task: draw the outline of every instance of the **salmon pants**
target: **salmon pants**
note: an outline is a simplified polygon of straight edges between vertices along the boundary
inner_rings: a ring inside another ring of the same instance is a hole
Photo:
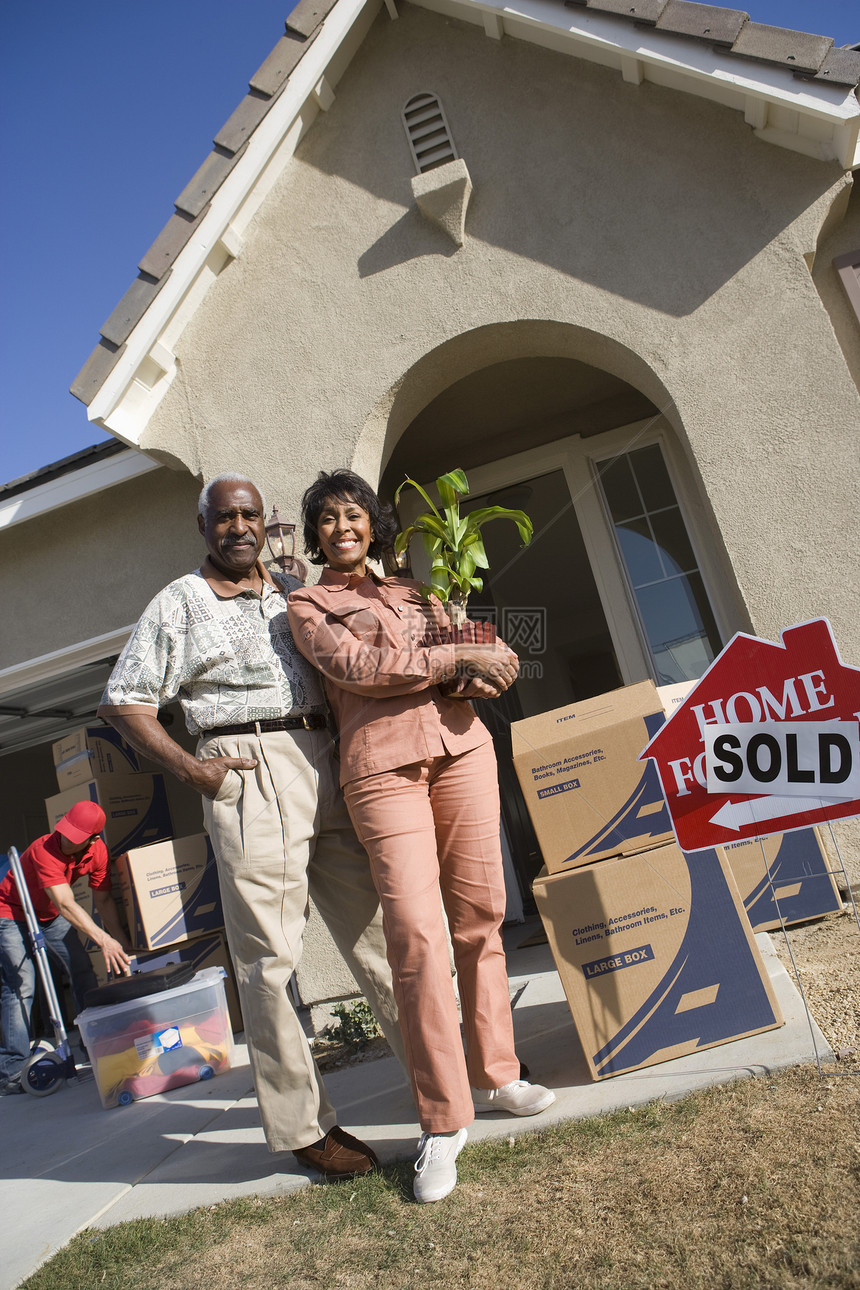
[[[339,785],[331,738],[325,730],[204,737],[197,755],[257,758],[254,770],[229,770],[215,800],[204,800],[204,818],[217,860],[227,937],[234,962],[258,1104],[268,1146],[273,1151],[297,1149],[319,1140],[336,1122],[336,1114],[328,1098],[289,993],[289,981],[300,960],[310,894],[396,1054],[403,1059],[379,906],[366,855],[352,828]]]
[[[432,1133],[450,1132],[470,1124],[474,1117],[470,1086],[494,1089],[518,1078],[505,958],[500,931],[506,905],[501,851],[498,784],[494,747],[489,743],[456,756],[443,756],[365,777],[347,784],[344,793],[355,828],[368,853],[383,912],[383,922],[410,1076],[422,1131]],[[441,903],[447,915],[457,972],[466,1048],[464,1057]]]

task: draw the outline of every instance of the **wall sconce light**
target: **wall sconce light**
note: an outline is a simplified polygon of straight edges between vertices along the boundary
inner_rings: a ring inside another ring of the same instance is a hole
[[[282,571],[305,583],[309,573],[309,566],[306,561],[295,555],[295,534],[296,524],[283,520],[275,506],[265,525],[266,540],[273,559]]]
[[[386,576],[413,577],[408,549],[400,553],[396,553],[393,546],[388,546],[382,550],[381,561]]]

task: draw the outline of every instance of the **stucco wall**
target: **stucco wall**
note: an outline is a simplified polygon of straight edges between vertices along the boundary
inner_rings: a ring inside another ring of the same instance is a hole
[[[404,7],[394,24],[383,14],[339,86],[336,102],[316,123],[255,220],[240,258],[221,275],[177,347],[182,369],[150,425],[144,444],[170,449],[207,475],[235,465],[261,477],[281,505],[292,510],[316,468],[357,460],[368,473],[381,461],[391,408],[408,387],[411,370],[455,337],[523,319],[545,319],[571,329],[571,350],[644,388],[677,426],[714,512],[753,626],[764,635],[813,614],[827,612],[848,657],[860,655],[860,631],[847,591],[855,582],[858,395],[804,260],[844,179],[838,168],[758,142],[738,113],[652,85],[632,86],[603,69]],[[398,113],[413,92],[437,90],[475,187],[461,251],[421,217],[410,201],[411,163]],[[420,395],[426,403],[450,378],[442,362]],[[465,365],[493,361],[492,332]]]
[[[5,607],[0,619],[0,654],[4,668],[134,623],[148,600],[170,580],[198,566],[206,552],[195,522],[200,484],[189,475],[162,468],[98,494],[0,532],[0,602]]]
[[[812,270],[814,281],[829,315],[837,338],[855,382],[860,389],[860,321],[846,294],[833,263],[834,258],[860,250],[860,185],[856,178],[848,196],[847,208],[843,217],[831,228],[826,227],[816,252]]]

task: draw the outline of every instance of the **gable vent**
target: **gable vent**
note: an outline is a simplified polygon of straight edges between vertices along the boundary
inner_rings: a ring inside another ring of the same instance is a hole
[[[406,104],[401,114],[417,173],[421,174],[446,164],[458,158],[444,111],[438,96],[432,93],[424,92],[413,96]]]

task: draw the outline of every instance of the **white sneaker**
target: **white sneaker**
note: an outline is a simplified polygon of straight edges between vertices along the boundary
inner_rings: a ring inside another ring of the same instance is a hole
[[[418,1145],[419,1155],[414,1167],[416,1174],[413,1186],[414,1198],[422,1204],[437,1201],[448,1195],[456,1185],[457,1180],[456,1159],[467,1140],[467,1130],[464,1128],[447,1134],[432,1134],[422,1133]]]
[[[537,1114],[548,1108],[556,1099],[554,1092],[540,1085],[534,1085],[524,1080],[515,1080],[498,1089],[484,1090],[475,1088],[471,1090],[476,1114],[498,1111],[504,1111],[520,1116],[529,1116]]]

